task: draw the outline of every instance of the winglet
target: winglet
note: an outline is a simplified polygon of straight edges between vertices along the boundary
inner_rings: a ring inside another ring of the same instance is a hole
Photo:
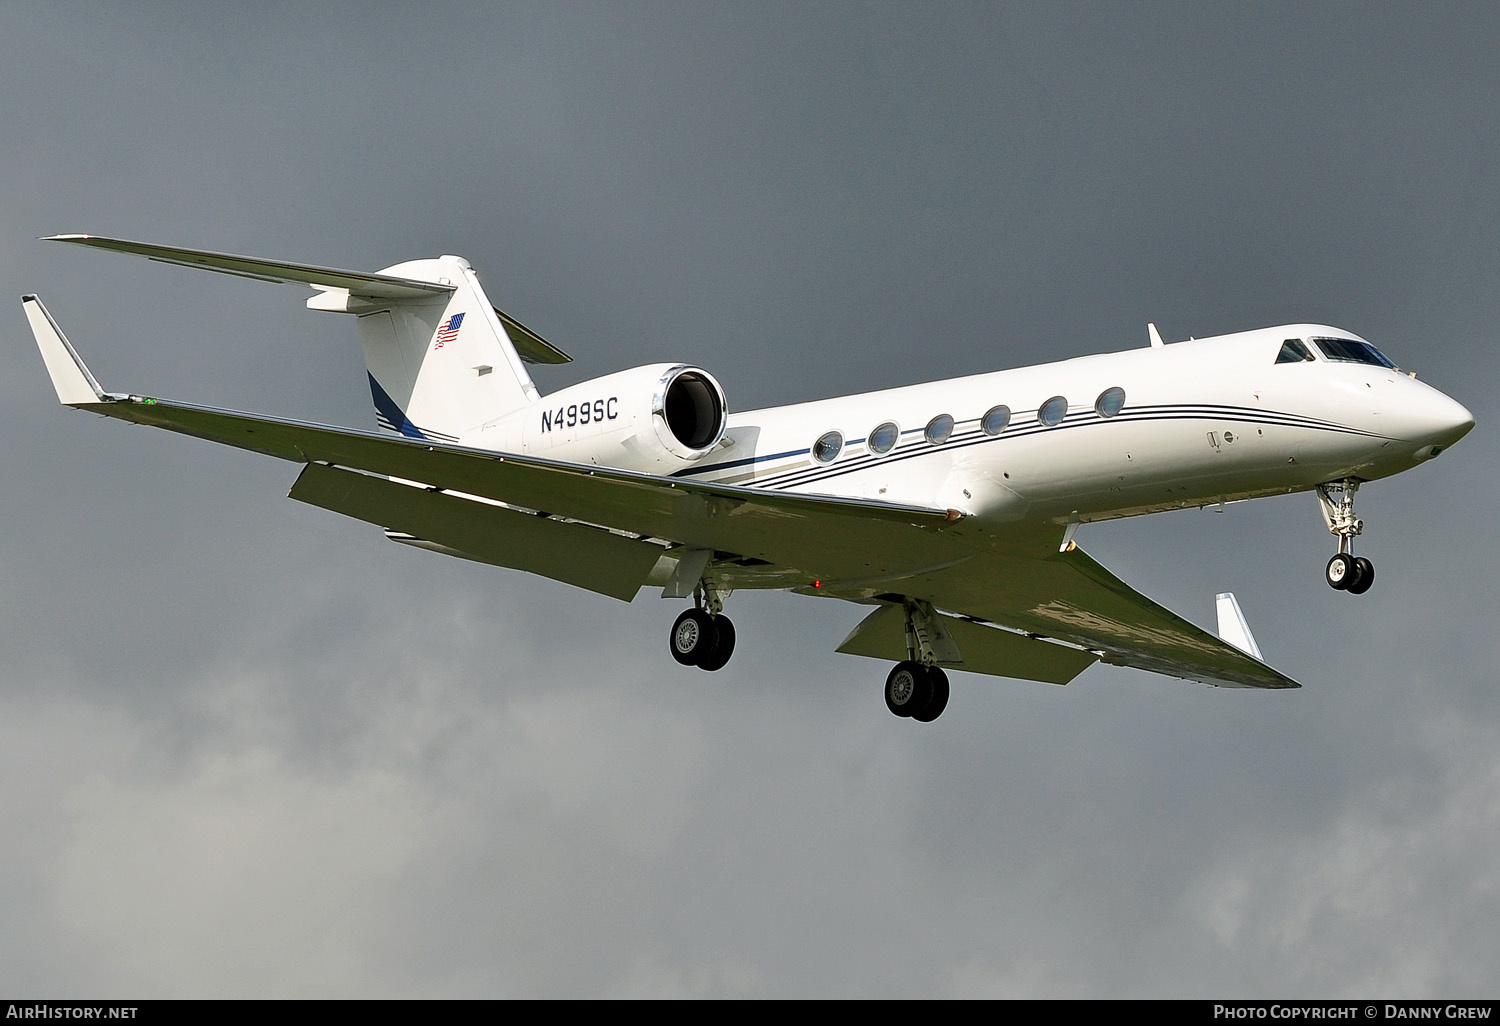
[[[1216,603],[1219,637],[1224,641],[1259,661],[1265,662],[1234,594],[1225,592],[1216,595]]]
[[[1165,344],[1155,324],[1148,321],[1148,334],[1150,345],[1154,348],[1163,348]]]
[[[84,406],[113,401],[114,397],[105,392],[72,347],[50,314],[36,295],[24,295],[21,301],[60,402],[70,406]]]

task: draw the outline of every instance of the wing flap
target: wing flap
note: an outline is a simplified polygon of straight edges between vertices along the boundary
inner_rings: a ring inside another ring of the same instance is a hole
[[[965,618],[939,614],[942,624],[962,651],[962,662],[943,665],[975,673],[1060,684],[1066,684],[1099,659],[1092,653],[984,625]],[[838,652],[893,661],[906,660],[905,613],[898,605],[884,604],[859,623],[837,648]]]
[[[383,478],[314,463],[305,467],[289,494],[291,498],[390,529],[408,533],[470,559],[528,572],[630,602],[665,550],[660,546],[583,525],[563,522]]]

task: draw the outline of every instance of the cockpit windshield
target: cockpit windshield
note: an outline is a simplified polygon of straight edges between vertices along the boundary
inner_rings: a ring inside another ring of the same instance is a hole
[[[1389,369],[1394,369],[1395,365],[1369,343],[1347,339],[1318,337],[1312,340],[1325,357],[1331,361],[1356,363],[1383,367]]]
[[[1276,364],[1293,363],[1315,360],[1312,353],[1301,339],[1294,338],[1285,340],[1276,359]]]

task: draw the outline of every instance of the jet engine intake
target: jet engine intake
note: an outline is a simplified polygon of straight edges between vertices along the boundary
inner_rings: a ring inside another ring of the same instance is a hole
[[[696,460],[713,450],[722,439],[727,425],[727,405],[722,388],[708,372],[693,367],[676,366],[663,375],[653,397],[651,412],[657,436],[672,454],[688,460]]]

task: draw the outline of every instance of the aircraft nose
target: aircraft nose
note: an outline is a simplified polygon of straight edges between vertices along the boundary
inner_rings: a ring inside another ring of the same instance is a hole
[[[1458,441],[1474,427],[1473,414],[1462,405],[1441,392],[1429,388],[1422,400],[1411,412],[1412,431],[1411,438],[1420,445],[1418,452],[1419,458],[1430,458]]]

